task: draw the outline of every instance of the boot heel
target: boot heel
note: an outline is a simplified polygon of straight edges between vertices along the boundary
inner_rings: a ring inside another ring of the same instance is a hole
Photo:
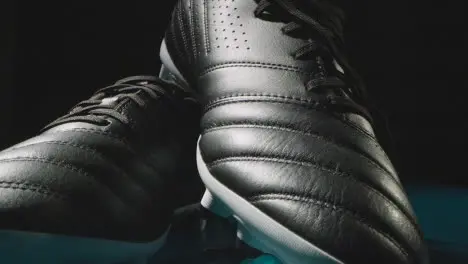
[[[216,197],[208,190],[206,190],[203,196],[201,201],[201,205],[205,208],[219,216],[226,218],[232,216],[232,212],[230,210],[220,199]]]
[[[175,65],[170,55],[166,45],[165,40],[163,40],[160,50],[160,57],[162,65],[160,72],[159,77],[164,80],[175,83],[187,91],[193,93],[193,91],[189,84]]]

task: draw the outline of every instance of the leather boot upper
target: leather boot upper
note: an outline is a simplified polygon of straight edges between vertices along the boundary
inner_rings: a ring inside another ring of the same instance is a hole
[[[175,8],[165,39],[171,59],[187,83],[198,92],[204,107],[200,144],[201,156],[215,178],[274,219],[345,263],[427,263],[427,253],[416,218],[393,165],[377,140],[367,108],[357,96],[355,79],[347,77],[351,71],[346,62],[335,57],[337,43],[328,43],[342,28],[337,21],[327,17],[328,12],[339,18],[343,11],[332,6],[326,1],[309,1],[314,4],[305,5],[304,1],[204,0],[180,0]]]
[[[100,91],[89,100],[82,102],[67,115],[50,124],[41,134],[0,152],[0,229],[64,235],[137,242],[148,242],[157,239],[167,230],[174,208],[184,202],[190,192],[199,197],[200,184],[196,184],[195,145],[199,132],[198,128],[199,108],[188,95],[179,88],[151,77],[139,77],[125,79],[110,87]]]

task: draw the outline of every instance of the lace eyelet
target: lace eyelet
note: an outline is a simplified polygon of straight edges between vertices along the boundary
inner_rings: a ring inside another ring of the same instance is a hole
[[[286,32],[284,27],[283,26],[280,30],[283,35],[286,35]]]
[[[104,119],[100,121],[98,125],[104,127],[106,127],[112,124],[112,121],[108,119]]]

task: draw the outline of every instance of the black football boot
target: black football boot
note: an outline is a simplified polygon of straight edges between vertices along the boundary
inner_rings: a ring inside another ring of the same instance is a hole
[[[309,263],[313,264],[336,263],[427,264],[427,253],[416,218],[392,163],[376,138],[363,86],[359,78],[343,54],[343,9],[334,0],[180,0],[176,6],[161,48],[161,59],[164,65],[161,77],[196,91],[204,108],[201,124],[202,130],[197,149],[197,162],[200,175],[207,189],[201,204],[220,215],[233,216],[239,223],[239,236],[248,244],[289,264]]]
[[[164,243],[174,209],[184,203],[200,198],[203,190],[197,174],[195,155],[196,144],[199,133],[199,117],[201,112],[197,102],[183,89],[154,77],[137,76],[124,79],[108,87],[99,90],[88,100],[81,102],[67,114],[47,126],[41,134],[0,152],[0,263],[80,263],[107,264],[144,259],[157,251]]]

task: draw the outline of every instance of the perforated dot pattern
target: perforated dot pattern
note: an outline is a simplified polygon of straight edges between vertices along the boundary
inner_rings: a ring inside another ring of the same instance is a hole
[[[238,50],[242,49],[246,50],[250,50],[249,42],[245,28],[238,10],[233,4],[237,1],[246,1],[244,0],[211,0],[211,8],[210,21],[214,26],[212,41],[212,46],[217,49],[231,49]]]

